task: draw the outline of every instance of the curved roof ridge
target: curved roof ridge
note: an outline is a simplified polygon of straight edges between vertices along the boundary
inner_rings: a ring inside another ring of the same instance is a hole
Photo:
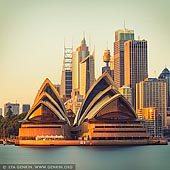
[[[37,105],[37,104],[41,102],[43,97],[47,97],[58,109],[58,110],[63,118],[70,124],[70,123],[66,115],[66,111],[63,103],[61,100],[61,98],[58,92],[52,83],[47,77],[45,80],[38,91],[38,92],[34,100],[34,102],[30,110],[27,114],[25,118],[26,120],[30,115],[33,110],[34,110]],[[47,88],[49,87],[51,88],[46,91],[46,87]],[[49,94],[52,93],[52,95]],[[48,92],[49,91],[51,92]]]
[[[104,91],[108,86],[112,85],[113,87],[113,89],[117,90],[117,89],[116,85],[107,71],[103,73],[93,84],[88,91],[82,104],[76,116],[74,124],[75,122],[75,125],[80,118],[83,111],[84,112],[86,109],[86,105],[88,106],[91,102],[96,96],[99,92]],[[106,82],[105,86],[102,86],[102,88],[96,90],[99,90],[94,92],[97,94],[92,94],[93,91],[96,87],[97,89],[97,87],[102,80],[105,80],[105,84]],[[93,96],[90,96],[91,95]]]
[[[167,67],[165,67],[162,72],[163,73],[169,73],[170,71]]]
[[[42,101],[42,103],[50,109],[51,108],[56,115],[62,120],[66,120],[65,119],[62,114],[61,116],[61,114],[62,113],[58,114],[58,110],[48,101]]]
[[[117,94],[115,95],[108,100],[103,103],[102,102],[102,106],[101,104],[100,107],[95,111],[97,112],[93,112],[93,116],[92,115],[88,115],[90,116],[89,119],[95,116],[97,113],[109,103],[112,101],[113,101],[114,98],[114,100],[118,98],[119,95],[120,97],[120,94]]]
[[[105,79],[107,81],[108,85],[114,85],[112,86],[116,88],[114,89],[117,89],[116,85],[112,79],[110,75],[106,70],[93,84],[88,91],[85,98],[86,99],[91,92],[99,82],[103,79]]]
[[[78,121],[81,122],[86,116],[87,118],[87,116],[93,108],[93,106],[94,108],[96,104],[95,103],[99,100],[101,99],[102,101],[102,96],[103,96],[110,91],[113,91],[115,94],[113,96],[117,94],[119,92],[112,86],[114,85],[110,85],[110,86],[105,89],[105,90],[100,93],[99,92],[87,107],[84,113],[82,113],[82,115],[79,119]]]
[[[54,106],[55,104],[56,106],[60,112],[62,116],[66,119],[68,119],[64,111],[63,110],[59,105],[47,92],[45,92],[41,93],[41,95],[39,97],[41,101],[43,98],[43,97],[47,97],[52,103],[53,101]],[[64,107],[64,109],[65,109],[65,108]]]
[[[133,108],[126,98],[122,95],[121,94],[117,94],[115,95],[108,100],[103,103],[100,108],[97,109],[96,112],[93,113],[93,117],[91,114],[91,117],[88,118],[90,119],[94,117],[105,107],[110,103],[115,100],[119,98],[122,98],[131,110],[135,118],[137,118],[137,116]]]
[[[47,78],[46,78],[44,82],[42,84],[40,88],[41,89],[39,89],[34,101],[35,101],[45,88],[48,84],[50,86],[57,97],[57,98],[61,100],[61,98],[58,92],[51,81]]]
[[[35,106],[31,108],[29,112],[29,115],[28,113],[24,119],[25,120],[27,120],[33,113],[35,111],[37,106],[41,104],[47,105],[46,104],[51,102],[45,101],[40,100],[36,105],[33,105]],[[61,116],[63,120],[64,119],[63,115],[60,113],[60,115],[56,115],[61,118]],[[57,111],[60,112],[59,110]],[[56,108],[55,110],[57,110]],[[52,107],[52,104],[51,105]],[[53,105],[53,107],[54,107],[54,106]]]
[[[64,120],[65,121],[64,117],[60,114],[59,115],[57,109],[55,109],[52,105],[51,106],[49,102],[45,101],[39,101],[32,110],[32,112],[30,112],[30,114],[23,120],[28,120],[31,115],[35,113],[33,112],[37,109],[35,108],[42,104],[52,111],[60,120]]]
[[[134,114],[136,117],[137,118],[138,117],[134,108],[130,102],[128,101],[126,97],[121,94],[121,97],[131,109]]]
[[[61,105],[64,112],[66,112],[65,109],[63,102],[62,103],[61,98],[58,92],[52,83],[47,77],[45,80],[38,91],[37,95],[35,99],[35,103],[37,99],[38,101],[38,99],[40,95],[47,85],[49,85],[57,98],[59,101]]]

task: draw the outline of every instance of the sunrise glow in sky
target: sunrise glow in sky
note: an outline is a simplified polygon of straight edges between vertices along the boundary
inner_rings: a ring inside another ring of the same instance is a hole
[[[139,37],[148,41],[149,75],[151,77],[158,76],[165,66],[170,68],[170,56],[169,52],[170,46],[170,0],[124,0],[120,1],[116,0],[33,0],[0,0],[0,109],[7,102],[17,102],[21,104],[26,103],[32,104],[36,94],[42,83],[47,76],[54,84],[60,83],[63,58],[64,38],[66,41],[66,46],[72,45],[72,40],[74,49],[79,46],[80,42],[83,37],[83,32],[85,32],[87,45],[90,46],[91,53],[95,45],[96,55],[96,79],[101,73],[101,68],[104,64],[102,58],[104,51],[107,47],[107,42],[112,54],[113,52],[114,32],[118,29],[122,29],[124,25],[124,19],[126,24],[126,28],[134,30],[136,40]]]

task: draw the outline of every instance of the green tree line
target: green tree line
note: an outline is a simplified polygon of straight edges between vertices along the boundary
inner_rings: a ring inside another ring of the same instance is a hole
[[[13,137],[18,136],[19,132],[19,128],[21,127],[21,122],[18,121],[23,120],[27,113],[23,113],[18,115],[11,114],[13,113],[8,112],[5,117],[4,117],[0,115],[0,138],[2,138]]]

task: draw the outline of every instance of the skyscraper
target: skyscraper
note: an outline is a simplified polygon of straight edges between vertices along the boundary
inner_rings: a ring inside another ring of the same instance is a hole
[[[141,112],[138,112],[138,117],[142,119],[145,119],[145,126],[147,130],[150,134],[152,137],[159,136],[161,136],[161,134],[159,131],[159,128],[160,130],[162,125],[160,120],[160,125],[159,123],[159,119],[156,119],[160,117],[157,117],[157,116],[155,107],[147,107],[149,108],[144,108],[139,111]],[[160,133],[160,135],[158,134]]]
[[[132,30],[125,29],[123,30],[117,30],[115,33],[114,51],[114,80],[117,85],[118,88],[124,85],[124,42],[126,42],[128,40],[134,40],[134,31]]]
[[[83,59],[80,63],[80,95],[83,95],[84,98],[86,94],[89,89],[94,82],[95,80],[94,64],[94,57],[93,55],[89,55]]]
[[[159,76],[159,79],[165,79],[167,83],[167,111],[170,116],[170,70],[169,72],[168,68],[165,68]]]
[[[136,108],[137,114],[140,114],[141,110],[142,109],[146,108],[153,107],[156,109],[157,125],[157,134],[159,137],[162,132],[162,128],[166,126],[166,104],[167,106],[166,97],[166,81],[162,79],[150,78],[149,78],[136,84]],[[158,126],[161,122],[162,126]]]
[[[86,56],[90,55],[89,54],[89,52],[86,42],[85,37],[84,36],[83,41],[82,39],[80,46],[75,50],[78,52],[78,56],[79,56],[81,62]]]
[[[71,98],[72,84],[72,51],[73,53],[72,47],[64,47],[64,59],[62,71],[61,81],[60,90],[60,94],[62,98],[67,99]]]
[[[28,104],[23,104],[22,107],[22,113],[27,113],[30,109],[30,105]]]
[[[60,94],[60,84],[54,84],[55,87],[59,94]]]
[[[123,86],[118,89],[121,94],[126,98],[131,105],[132,105],[132,89],[128,86]]]
[[[78,89],[79,87],[79,76],[80,68],[79,67],[80,59],[77,51],[75,51],[73,52],[72,65],[72,92],[74,88],[75,89]]]
[[[80,65],[81,61],[85,59],[89,54],[89,51],[87,46],[86,43],[85,36],[81,42],[80,46],[76,49],[77,50],[73,52],[72,65],[72,92],[75,89],[80,89]]]
[[[132,103],[135,108],[136,87],[136,83],[137,83],[143,80],[148,77],[148,68],[147,49],[147,41],[143,40],[129,40],[124,43],[124,84],[132,88]]]

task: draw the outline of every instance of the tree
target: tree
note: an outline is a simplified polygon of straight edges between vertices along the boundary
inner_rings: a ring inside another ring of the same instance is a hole
[[[7,112],[5,114],[6,117],[10,117],[13,113],[11,109],[13,107],[9,106],[6,108],[8,108]]]
[[[15,115],[10,113],[10,109],[9,108],[9,112],[7,111],[8,114],[7,115],[6,117],[2,117],[0,120],[0,135],[1,139],[2,137],[18,136],[19,130],[19,129],[21,126],[21,122],[18,121],[23,120],[27,113],[23,113],[19,115]],[[5,136],[4,135],[5,133]]]

